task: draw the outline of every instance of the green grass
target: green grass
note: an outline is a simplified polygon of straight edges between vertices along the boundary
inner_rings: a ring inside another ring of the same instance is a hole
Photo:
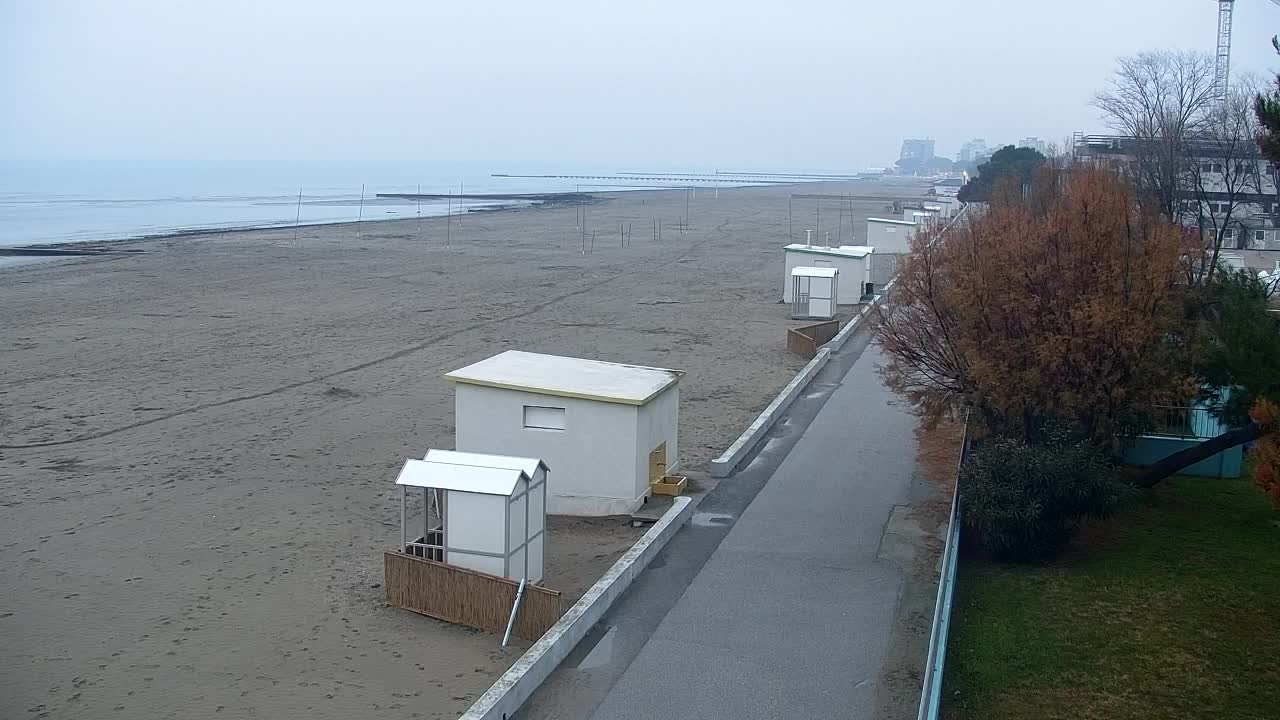
[[[1280,515],[1247,480],[1176,478],[1142,495],[1136,507],[1121,516],[1086,528],[1063,557],[1039,567],[1006,566],[969,555],[962,556],[953,614],[945,678],[943,717],[955,720],[1071,718],[1280,718]]]

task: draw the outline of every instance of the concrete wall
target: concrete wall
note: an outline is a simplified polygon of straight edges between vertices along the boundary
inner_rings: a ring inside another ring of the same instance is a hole
[[[548,479],[547,512],[553,514],[597,516],[631,513],[642,504],[646,492],[639,492],[632,459],[638,454],[637,406],[547,395],[458,383],[455,387],[455,445],[461,451],[542,458],[550,468]],[[525,429],[523,409],[525,405],[565,408],[565,430]]]
[[[867,220],[867,245],[875,247],[877,254],[904,254],[910,252],[910,241],[915,230],[915,226],[893,223],[883,223]]]
[[[1169,437],[1138,437],[1133,446],[1124,452],[1123,459],[1128,464],[1140,466],[1150,465],[1174,453],[1198,444],[1203,440],[1191,438],[1186,439]],[[1238,446],[1219,453],[1184,470],[1179,474],[1203,477],[1228,478],[1237,478],[1241,476],[1243,455],[1243,448]]]
[[[859,258],[791,251],[784,251],[783,301],[788,304],[793,302],[793,292],[791,272],[795,267],[833,267],[839,270],[837,296],[837,303],[841,305],[857,305],[862,297],[863,284],[870,281],[870,265],[872,254]]]
[[[666,442],[666,459],[668,472],[673,472],[679,467],[678,442],[678,426],[679,384],[672,386],[645,405],[638,407],[637,435],[640,439],[636,447],[634,470],[637,484],[634,489],[637,497],[641,497],[648,493],[649,453],[661,443]]]

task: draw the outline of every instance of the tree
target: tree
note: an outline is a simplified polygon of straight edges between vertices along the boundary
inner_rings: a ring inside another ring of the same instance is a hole
[[[988,161],[978,166],[978,174],[961,188],[957,197],[962,202],[990,202],[996,186],[1009,180],[1013,181],[1020,187],[1030,181],[1035,171],[1047,159],[1042,154],[1031,148],[1018,148],[1010,145],[997,150]]]
[[[1204,239],[1204,251],[1190,258],[1188,264],[1188,282],[1193,285],[1212,282],[1223,247],[1236,245],[1238,237],[1245,248],[1252,228],[1246,221],[1250,202],[1264,192],[1257,143],[1258,125],[1252,102],[1257,91],[1246,80],[1232,86],[1220,104],[1213,107],[1199,124],[1196,135],[1185,142],[1186,154],[1180,179],[1182,200],[1179,208],[1183,222],[1197,228]]]
[[[1151,485],[1181,470],[1224,450],[1274,434],[1278,425],[1275,413],[1267,410],[1280,404],[1280,319],[1268,312],[1268,287],[1247,272],[1221,273],[1204,292],[1207,298],[1203,310],[1207,331],[1207,341],[1199,357],[1196,374],[1203,389],[1201,395],[1231,429],[1216,437],[1167,457],[1143,470],[1137,477],[1139,484]],[[1275,477],[1280,467],[1268,470],[1264,461],[1259,459],[1258,469]]]
[[[882,370],[886,383],[931,421],[972,407],[987,427],[999,435],[1035,442],[1054,422],[1078,429],[1088,441],[1107,448],[1151,421],[1151,406],[1183,400],[1193,387],[1178,332],[1185,313],[1178,283],[1189,242],[1184,228],[1136,205],[1133,186],[1115,173],[1100,168],[1040,166],[1025,193],[1016,173],[998,183],[989,208],[961,226],[919,233],[900,268],[892,308],[879,312],[876,334],[888,359]]]
[[[1187,283],[1201,286],[1212,281],[1223,246],[1248,245],[1257,203],[1266,201],[1256,137],[1258,121],[1253,110],[1255,91],[1251,78],[1236,78],[1225,97],[1219,98],[1214,86],[1214,58],[1202,53],[1159,51],[1120,59],[1109,89],[1093,98],[1108,124],[1121,135],[1112,153],[1137,186],[1139,200],[1148,208],[1201,231],[1202,251],[1188,256]]]
[[[1157,51],[1119,59],[1110,89],[1095,96],[1093,101],[1111,128],[1129,140],[1128,153],[1133,156],[1132,176],[1140,191],[1139,198],[1148,209],[1153,209],[1169,218],[1180,218],[1182,171],[1187,156],[1186,141],[1199,131],[1214,103],[1215,59],[1206,53]]]
[[[1275,77],[1275,88],[1269,93],[1258,92],[1254,100],[1255,115],[1259,125],[1257,136],[1257,140],[1263,155],[1273,162],[1280,162],[1280,73]],[[1280,54],[1280,41],[1273,37],[1273,45]]]

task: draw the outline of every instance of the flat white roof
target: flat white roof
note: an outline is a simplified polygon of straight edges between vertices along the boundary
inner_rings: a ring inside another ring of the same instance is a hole
[[[509,496],[513,494],[518,481],[528,478],[523,471],[516,469],[473,466],[413,459],[408,459],[396,479],[397,485]]]
[[[871,222],[891,224],[908,225],[913,226],[917,224],[914,222],[896,219],[874,218],[868,217],[866,222]]]
[[[873,253],[875,248],[868,246],[848,246],[830,247],[812,246],[799,243],[784,246],[784,251],[838,256],[856,258],[861,258]]]
[[[478,385],[543,394],[641,406],[679,381],[684,372],[673,370],[511,350],[446,374],[445,378],[458,383]]]
[[[465,452],[436,449],[430,449],[424,457],[424,461],[459,465],[519,470],[532,478],[539,468],[550,469],[541,459]]]
[[[837,268],[795,267],[792,271],[792,276],[822,277],[833,278],[837,276],[838,272]]]

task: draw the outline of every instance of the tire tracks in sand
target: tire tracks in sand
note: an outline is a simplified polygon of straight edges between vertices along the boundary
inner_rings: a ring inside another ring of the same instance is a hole
[[[579,289],[559,295],[519,312],[485,321],[447,332],[388,354],[318,376],[253,393],[200,404],[151,418],[70,438],[29,443],[0,443],[0,450],[16,450],[63,446],[96,440],[196,413],[268,397],[332,379],[339,376],[359,371],[408,356],[464,333],[529,316],[570,298],[588,293],[625,275],[627,271],[619,271]],[[727,219],[714,229],[718,237],[708,237],[691,244],[688,248],[667,260],[649,265],[649,267],[661,267],[679,262],[708,242],[723,236],[731,219]]]

